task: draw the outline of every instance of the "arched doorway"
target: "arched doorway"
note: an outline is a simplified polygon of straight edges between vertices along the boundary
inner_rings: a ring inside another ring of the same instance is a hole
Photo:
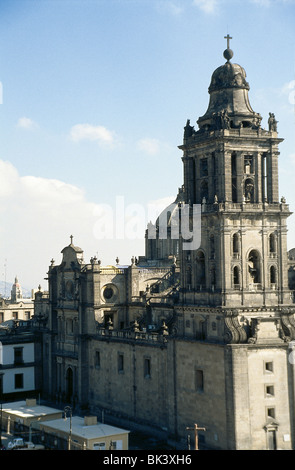
[[[73,389],[73,371],[71,367],[69,367],[66,372],[66,398],[67,402],[71,402],[73,395],[74,390]]]

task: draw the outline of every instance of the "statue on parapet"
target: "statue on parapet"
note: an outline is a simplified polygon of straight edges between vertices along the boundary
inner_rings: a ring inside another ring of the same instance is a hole
[[[268,126],[269,124],[269,131],[273,131],[277,132],[277,125],[278,121],[276,121],[274,113],[269,113]]]

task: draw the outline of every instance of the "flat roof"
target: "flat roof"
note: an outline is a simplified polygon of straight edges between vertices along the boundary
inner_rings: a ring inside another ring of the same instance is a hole
[[[30,418],[34,417],[45,416],[58,413],[62,413],[62,410],[53,408],[46,406],[36,404],[36,405],[29,404],[28,406],[25,401],[16,401],[18,402],[3,403],[2,407],[2,411],[9,414],[17,416],[21,418]]]
[[[102,438],[105,437],[112,436],[129,433],[130,431],[112,426],[102,423],[98,423],[91,425],[85,425],[84,418],[76,416],[72,416],[72,436],[83,437],[81,438],[88,439]],[[54,430],[64,432],[69,435],[70,425],[70,419],[68,416],[67,419],[57,419],[49,421],[42,421],[39,425],[43,427],[48,427]]]

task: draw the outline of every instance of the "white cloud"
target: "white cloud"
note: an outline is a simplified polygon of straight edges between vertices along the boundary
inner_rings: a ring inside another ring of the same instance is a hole
[[[199,8],[206,13],[207,13],[211,14],[216,12],[217,2],[218,4],[217,0],[193,0],[193,5],[197,6]]]
[[[18,273],[24,286],[37,287],[38,283],[43,281],[51,258],[59,254],[62,248],[69,243],[69,238],[72,233],[82,240],[90,239],[94,222],[94,210],[95,204],[87,201],[81,189],[58,180],[29,176],[20,176],[17,170],[11,163],[0,160],[0,214],[1,218],[0,243],[2,253],[8,260],[7,264],[10,271],[7,276],[11,279]]]
[[[180,15],[183,11],[183,8],[178,4],[172,1],[162,1],[157,4],[157,6],[158,10],[163,12],[165,13],[166,12],[172,15],[172,16],[176,16]]]
[[[25,117],[20,117],[17,124],[18,127],[29,130],[35,129],[37,126],[37,125],[32,119]]]
[[[1,256],[7,258],[7,281],[13,280],[17,273],[22,287],[35,288],[41,283],[42,288],[46,289],[48,284],[44,280],[52,258],[56,259],[56,264],[61,264],[61,250],[70,243],[70,235],[74,235],[74,243],[83,249],[85,262],[89,262],[90,258],[96,254],[104,264],[114,263],[117,255],[123,264],[129,263],[132,255],[138,256],[144,254],[144,232],[142,228],[142,239],[117,239],[115,233],[108,239],[99,239],[96,235],[94,230],[99,220],[99,215],[104,206],[87,200],[84,191],[80,188],[56,179],[49,179],[33,176],[20,176],[16,168],[9,162],[0,160],[0,236]],[[110,215],[116,220],[118,214],[110,209]],[[147,210],[143,206],[141,211]],[[126,217],[128,212],[126,208]]]
[[[160,149],[161,145],[159,140],[158,139],[148,138],[143,138],[137,142],[137,148],[141,151],[148,154],[149,155],[156,155],[160,153]]]
[[[295,80],[292,80],[284,84],[280,90],[280,94],[283,96],[287,96],[287,99],[290,104],[293,105],[295,104]]]
[[[250,0],[250,3],[252,3],[256,4],[260,6],[266,6],[266,7],[270,6],[271,2],[270,0]]]
[[[105,144],[109,144],[109,145],[114,143],[114,133],[107,129],[106,127],[98,125],[99,126],[94,126],[90,124],[84,123],[86,124],[79,124],[75,125],[71,128],[70,135],[71,139],[75,142],[78,142],[82,140],[95,141]]]
[[[250,3],[253,3],[258,5],[262,7],[268,7],[275,4],[281,4],[279,3],[288,4],[294,4],[295,2],[294,0],[250,0]]]

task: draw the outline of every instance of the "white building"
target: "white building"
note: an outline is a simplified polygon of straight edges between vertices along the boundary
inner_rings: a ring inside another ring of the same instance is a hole
[[[34,303],[32,298],[24,298],[23,296],[21,287],[16,276],[16,278],[11,290],[11,295],[10,299],[5,299],[0,296],[0,324],[4,322],[12,320],[16,321],[23,320],[28,321],[33,317],[34,313]]]
[[[44,442],[52,448],[60,449],[65,447],[71,450],[128,450],[129,431],[106,424],[97,422],[97,416],[84,416],[86,417],[73,416],[66,419],[56,419],[49,421],[43,421],[34,424],[33,428],[38,429],[44,437]]]
[[[19,401],[2,404],[2,418],[3,428],[12,433],[15,431],[26,430],[31,434],[33,423],[45,420],[51,420],[59,418],[62,416],[62,410],[52,408],[42,405],[38,405],[36,399],[28,399]],[[30,440],[32,440],[30,435]]]
[[[36,373],[37,362],[36,357],[36,353],[38,346],[38,342],[35,342],[33,333],[24,328],[0,327],[0,393],[4,400],[11,399],[16,399],[21,397],[35,395],[39,388],[39,374]]]

